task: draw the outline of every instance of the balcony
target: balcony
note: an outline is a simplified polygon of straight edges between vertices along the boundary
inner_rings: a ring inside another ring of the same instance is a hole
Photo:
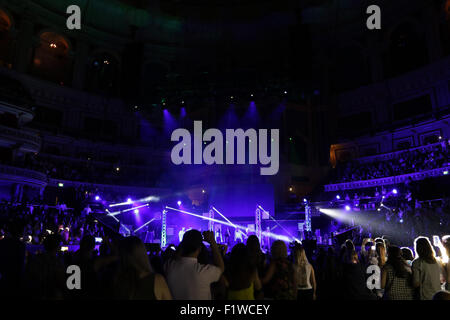
[[[31,170],[14,167],[0,164],[0,181],[14,183],[25,184],[37,187],[45,187],[47,184],[47,176],[43,173]]]
[[[34,116],[34,102],[29,92],[22,84],[19,80],[15,79],[2,71],[0,74],[0,113],[10,113],[16,115],[19,120],[19,124],[22,125],[32,120]]]
[[[26,152],[39,152],[41,145],[41,139],[38,134],[28,130],[24,129],[17,129],[4,126],[0,125],[0,146],[7,147],[15,147],[19,146],[19,150]]]
[[[324,188],[326,192],[330,192],[343,190],[347,190],[367,188],[405,183],[408,179],[417,180],[422,180],[428,178],[435,177],[439,177],[447,174],[450,169],[450,164],[448,164],[441,168],[434,169],[401,175],[381,178],[368,180],[364,180],[325,185]]]

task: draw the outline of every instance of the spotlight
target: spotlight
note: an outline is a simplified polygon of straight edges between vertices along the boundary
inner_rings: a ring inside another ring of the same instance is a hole
[[[57,48],[57,45],[55,43],[51,43],[50,46],[50,48],[54,48],[53,49]]]
[[[116,170],[117,172],[120,171],[120,167],[116,167]]]
[[[303,199],[304,203],[307,203],[307,199],[305,198]]]
[[[184,104],[186,102],[183,100],[182,99],[181,104]]]
[[[252,94],[249,95],[252,97],[254,97],[254,95]]]
[[[443,171],[444,176],[445,175],[448,175],[449,171],[447,170]]]
[[[381,208],[378,208],[377,210],[378,212],[381,211]]]
[[[289,191],[292,192],[293,191],[293,187],[289,187]]]
[[[139,214],[139,209],[135,209],[134,212],[135,214]]]
[[[287,94],[287,91],[284,91],[284,94]]]
[[[127,203],[132,203],[132,199],[130,198],[128,198],[127,201]]]
[[[203,189],[202,188],[202,193],[206,193],[207,192]]]
[[[400,219],[399,222],[402,223],[403,223],[403,219]]]
[[[398,193],[397,189],[393,189],[392,192],[393,194],[397,194]]]
[[[336,199],[340,200],[340,195],[336,195]]]
[[[349,205],[346,205],[345,208],[346,211],[350,211],[351,209]]]
[[[100,196],[96,195],[98,196],[95,196],[95,200],[98,201],[100,200]]]
[[[177,200],[177,205],[180,206],[181,206],[182,202],[179,200],[178,202]]]
[[[58,187],[64,187],[64,184],[62,183],[58,183]]]

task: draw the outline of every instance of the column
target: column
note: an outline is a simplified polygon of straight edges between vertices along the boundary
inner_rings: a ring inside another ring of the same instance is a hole
[[[439,35],[440,35],[439,26],[439,16],[437,16],[435,11],[433,7],[430,5],[424,14],[424,21],[427,21],[425,32],[425,38],[427,46],[429,59],[430,62],[436,61],[442,57],[442,48]]]
[[[16,58],[14,65],[16,70],[23,73],[27,72],[31,62],[33,53],[34,42],[34,23],[32,17],[27,15],[29,14],[24,14],[17,37]]]
[[[384,76],[383,71],[383,63],[381,57],[381,53],[384,48],[380,48],[380,43],[377,43],[376,38],[376,34],[368,38],[367,46],[369,50],[367,54],[368,56],[372,82],[374,83],[382,81]]]
[[[84,88],[86,76],[86,70],[88,61],[89,47],[88,43],[83,40],[78,39],[77,46],[75,54],[75,58],[73,71],[72,86],[77,89],[83,90]]]

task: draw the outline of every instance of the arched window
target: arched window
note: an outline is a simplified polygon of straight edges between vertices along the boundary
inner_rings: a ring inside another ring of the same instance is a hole
[[[389,77],[393,77],[416,69],[427,63],[427,47],[423,38],[415,31],[415,27],[410,23],[403,23],[395,28],[390,37],[389,44],[388,54],[385,60],[385,74]]]
[[[88,68],[87,77],[87,82],[89,90],[96,93],[111,94],[116,94],[118,91],[119,83],[119,63],[116,57],[109,53],[105,52],[101,52],[94,55],[94,57],[90,63]]]
[[[4,11],[0,9],[0,66],[3,66],[11,68],[12,67],[13,53],[13,43],[10,30],[11,31],[13,23],[11,17]]]
[[[69,54],[70,50],[70,45],[66,38],[53,32],[42,32],[39,38],[40,40],[39,46],[35,49],[32,67],[32,73],[38,77],[64,85],[70,84],[72,79],[72,59]]]

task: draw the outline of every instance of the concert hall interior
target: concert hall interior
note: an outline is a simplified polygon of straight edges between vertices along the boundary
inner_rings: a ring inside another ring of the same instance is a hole
[[[450,0],[423,1],[419,0],[374,1],[381,9],[381,29],[369,30],[369,1],[333,0],[207,0],[0,0],[0,296],[52,299],[102,298],[203,300],[246,299],[300,300],[363,299],[429,299],[449,295],[450,269],[450,182]],[[221,271],[205,294],[184,292],[176,258],[192,257]],[[40,268],[48,262],[54,275],[72,265],[90,266],[97,282],[78,291],[57,287]],[[365,288],[367,265],[378,265],[383,275],[397,279],[398,269],[412,278],[410,288]],[[144,247],[153,291],[146,293],[134,282],[128,287],[126,269],[136,275],[140,266],[137,252]],[[430,271],[433,283],[415,283],[419,259],[436,262],[440,271]],[[80,7],[81,29],[70,29],[68,6]],[[286,270],[290,290],[281,290],[276,281]],[[258,271],[256,276],[244,275],[248,264]],[[13,251],[22,257],[15,262],[8,258]],[[358,277],[355,264],[363,270],[364,279]],[[239,275],[247,279],[239,285]]]

